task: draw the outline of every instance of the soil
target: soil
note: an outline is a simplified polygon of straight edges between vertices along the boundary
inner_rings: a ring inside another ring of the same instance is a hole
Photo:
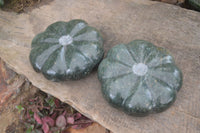
[[[2,9],[2,10],[7,11],[20,13],[29,11],[35,8],[37,8],[41,6],[49,3],[53,1],[54,0],[5,0],[5,3]]]
[[[26,81],[25,82],[22,86],[19,87],[21,91],[20,91],[19,95],[17,95],[14,99],[13,97],[9,98],[6,104],[0,111],[0,132],[2,133],[6,132],[7,133],[14,133],[13,130],[16,133],[23,133],[21,132],[20,131],[21,130],[20,127],[22,126],[18,126],[19,124],[20,115],[17,111],[15,107],[21,103],[21,102],[26,101],[29,97],[33,97],[33,95],[39,90],[36,87],[32,86],[30,86],[30,82]],[[17,130],[20,132],[16,132]]]

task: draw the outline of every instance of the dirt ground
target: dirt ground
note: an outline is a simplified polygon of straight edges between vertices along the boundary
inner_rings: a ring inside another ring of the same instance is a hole
[[[5,0],[5,3],[2,9],[2,10],[7,11],[11,11],[16,12],[18,13],[27,12],[37,7],[39,7],[43,5],[47,4],[53,1],[54,0]]]

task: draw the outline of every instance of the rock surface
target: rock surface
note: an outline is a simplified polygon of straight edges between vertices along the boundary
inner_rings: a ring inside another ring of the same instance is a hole
[[[9,13],[0,11],[0,57],[13,69],[18,73],[26,76],[35,86],[48,93],[71,105],[88,117],[96,121],[105,127],[117,133],[156,133],[160,132],[167,133],[176,133],[178,132],[185,133],[189,132],[196,133],[200,132],[200,90],[200,36],[200,13],[193,11],[186,10],[176,6],[145,0],[103,0],[99,1],[87,0],[55,0],[48,5],[37,8],[26,14],[21,14]],[[177,99],[171,108],[160,114],[154,114],[141,118],[129,116],[116,109],[112,108],[103,98],[101,92],[101,87],[95,71],[87,77],[78,81],[69,81],[58,83],[47,81],[42,75],[35,72],[30,65],[28,58],[32,38],[38,33],[44,30],[50,24],[58,20],[66,21],[79,18],[87,21],[90,25],[95,27],[103,33],[104,43],[104,48],[106,51],[115,45],[121,43],[127,43],[135,39],[143,39],[151,42],[158,46],[166,47],[175,58],[176,63],[183,73],[183,85],[177,96]]]
[[[12,99],[16,98],[19,94],[20,90],[19,88],[21,87],[25,80],[23,77],[17,75],[15,72],[8,68],[6,64],[0,59],[0,113],[2,109],[3,110],[5,106],[8,106],[8,102],[11,98]],[[1,113],[0,115],[1,117]]]

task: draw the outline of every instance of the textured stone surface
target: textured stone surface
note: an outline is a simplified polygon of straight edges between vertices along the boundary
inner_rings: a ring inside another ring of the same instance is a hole
[[[200,13],[188,10],[175,6],[158,2],[154,2],[147,0],[103,0],[99,1],[87,0],[55,0],[48,5],[37,8],[26,14],[18,15],[14,13],[9,13],[0,11],[0,57],[9,64],[10,67],[18,73],[24,75],[36,86],[42,90],[68,103],[85,115],[101,124],[103,126],[115,132],[120,133],[175,133],[179,132],[184,133],[199,133],[200,129],[200,81],[200,36]],[[110,106],[103,98],[101,92],[101,87],[95,71],[87,77],[78,81],[69,81],[58,83],[51,82],[45,79],[42,75],[35,72],[30,65],[28,57],[30,51],[31,41],[34,36],[44,30],[50,24],[57,21],[67,21],[79,18],[85,20],[92,26],[97,28],[103,34],[104,42],[104,49],[107,51],[116,44],[129,42],[136,39],[143,39],[151,42],[157,46],[161,46],[167,49],[175,59],[177,66],[183,71],[183,85],[178,94],[176,102],[167,110],[159,114],[153,114],[142,118],[132,117]]]
[[[3,62],[0,58],[0,112],[3,108],[3,107],[8,105],[8,101],[13,98],[17,97],[19,91],[19,87],[24,83],[24,78],[22,77],[17,76],[17,75],[13,70],[9,69],[5,63],[6,62]]]
[[[175,102],[177,91],[181,88],[182,84],[182,74],[175,64],[173,57],[164,49],[159,47],[155,47],[153,44],[143,40],[135,40],[127,44],[123,44],[117,45],[108,51],[107,57],[101,62],[98,68],[98,77],[101,82],[103,95],[109,103],[115,107],[121,108],[125,112],[132,115],[141,116],[145,116],[150,113],[161,112],[165,110]]]
[[[93,27],[89,26],[84,20],[75,19],[68,22],[59,21],[49,25],[45,31],[41,33],[36,35],[33,40],[31,46],[31,50],[29,58],[32,65],[36,72],[40,72],[48,79],[54,81],[61,81],[71,79],[76,80],[87,76],[102,59],[104,54],[103,45],[103,40],[98,30]]]

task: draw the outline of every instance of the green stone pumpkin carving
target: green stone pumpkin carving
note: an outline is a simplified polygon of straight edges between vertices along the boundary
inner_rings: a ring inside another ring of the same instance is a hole
[[[85,21],[81,20],[73,20],[68,22],[64,22],[60,21],[52,24],[43,32],[35,36],[33,40],[32,40],[30,57],[30,61],[35,71],[42,72],[45,77],[50,80],[55,81],[60,81],[68,79],[79,79],[84,77],[89,74],[96,65],[100,62],[103,57],[104,52],[103,49],[103,41],[101,36],[99,32],[94,28],[89,26]]]
[[[123,109],[126,113],[138,116],[143,116],[153,112],[160,112],[166,109],[175,101],[177,92],[180,88],[182,83],[182,75],[180,70],[176,66],[173,58],[162,48],[157,47],[150,43],[146,41],[140,40],[135,40],[126,45],[122,44],[114,46],[108,53],[106,58],[100,63],[98,70],[98,77],[102,85],[102,91],[104,96],[109,103],[115,107]]]
[[[200,0],[188,0],[189,4],[197,10],[200,11]]]

